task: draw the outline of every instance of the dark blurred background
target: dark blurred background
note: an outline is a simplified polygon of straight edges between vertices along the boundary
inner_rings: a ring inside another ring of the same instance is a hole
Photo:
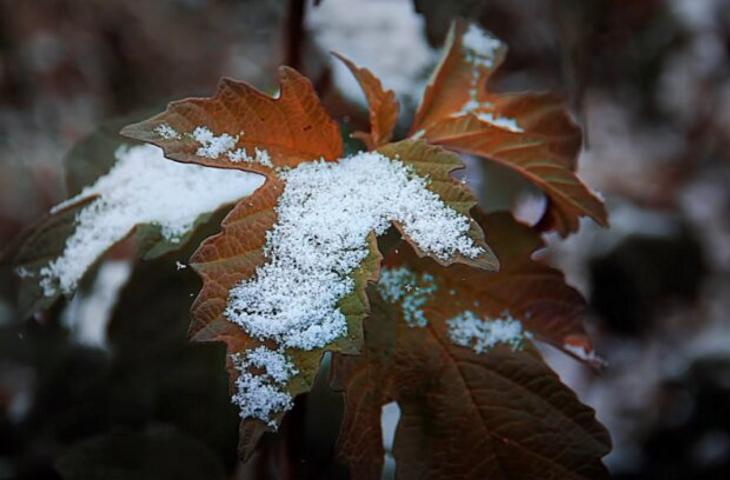
[[[586,183],[606,197],[612,227],[605,231],[586,220],[579,233],[565,241],[551,237],[542,257],[565,271],[569,282],[589,297],[592,308],[588,326],[609,366],[600,375],[548,349],[545,357],[585,402],[594,407],[614,438],[614,451],[605,459],[616,479],[730,479],[730,23],[730,0],[334,0],[311,2],[288,0],[0,0],[0,251],[65,197],[64,159],[74,145],[117,117],[139,118],[163,109],[169,99],[212,95],[219,77],[231,75],[273,93],[277,65],[293,65],[311,78],[329,110],[346,126],[357,126],[367,119],[357,86],[326,52],[334,49],[371,70],[396,91],[405,108],[399,128],[405,131],[453,17],[476,19],[510,46],[509,58],[492,83],[495,90],[549,89],[562,94],[587,136],[578,171]],[[228,400],[223,348],[187,344],[188,307],[200,284],[191,270],[177,271],[175,261],[185,262],[190,250],[132,268],[124,256],[107,260],[77,296],[30,320],[15,312],[16,281],[7,267],[0,272],[0,479],[175,478],[342,478],[346,473],[329,458],[338,422],[305,405],[313,399],[303,396],[282,431],[303,432],[298,444],[268,437],[263,453],[246,466],[236,460],[237,413]],[[472,163],[467,176],[490,208],[509,207],[527,223],[539,217],[540,199],[505,172]],[[310,395],[336,405],[342,402],[323,388]],[[297,459],[289,468],[277,463],[283,457]]]

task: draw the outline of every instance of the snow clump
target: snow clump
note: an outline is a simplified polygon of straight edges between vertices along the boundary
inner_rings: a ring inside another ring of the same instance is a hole
[[[467,234],[471,227],[470,219],[447,206],[437,194],[428,189],[428,181],[415,173],[411,167],[375,152],[366,152],[334,162],[308,162],[280,173],[286,184],[277,206],[278,222],[268,234],[264,250],[269,262],[257,268],[255,277],[242,282],[231,289],[225,313],[228,319],[256,338],[274,340],[282,346],[309,350],[324,346],[348,333],[346,320],[339,308],[339,302],[354,290],[355,283],[351,273],[365,260],[369,251],[367,238],[370,233],[383,234],[392,222],[396,222],[422,251],[437,258],[447,260],[457,255],[474,258],[485,252]]]

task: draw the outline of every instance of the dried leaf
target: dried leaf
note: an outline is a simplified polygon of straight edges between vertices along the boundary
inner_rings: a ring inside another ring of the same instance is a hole
[[[272,348],[273,343],[255,338],[229,320],[225,313],[231,289],[242,282],[256,276],[257,268],[267,261],[264,250],[268,234],[277,222],[276,206],[286,184],[272,175],[267,183],[235,208],[223,222],[221,233],[206,240],[192,258],[191,264],[203,279],[203,288],[193,307],[193,321],[190,331],[191,338],[200,341],[224,341],[230,355],[250,351],[262,345]],[[350,294],[337,305],[347,320],[347,335],[323,347],[309,350],[286,347],[283,351],[299,372],[286,384],[286,392],[293,397],[310,389],[324,351],[330,351],[354,354],[359,351],[362,340],[362,321],[368,313],[369,307],[365,293],[367,283],[377,280],[381,258],[376,246],[375,237],[371,232],[369,255],[352,276],[356,284]],[[380,148],[379,153],[409,165],[419,175],[430,178],[428,188],[440,196],[447,205],[460,214],[467,215],[475,200],[468,187],[452,178],[449,172],[463,166],[458,156],[421,141],[408,140]],[[444,264],[458,262],[483,268],[496,269],[497,261],[484,241],[480,226],[473,221],[469,236],[485,252],[474,259],[459,256]],[[241,450],[245,458],[252,453],[257,441],[269,427],[261,420],[245,419],[241,428]],[[241,373],[229,362],[229,370],[234,381]]]
[[[449,36],[447,52],[427,88],[415,119],[411,134],[447,148],[474,155],[499,163],[519,173],[544,191],[549,200],[549,207],[540,226],[546,230],[555,230],[563,236],[578,230],[580,216],[588,216],[601,225],[607,225],[607,215],[602,201],[581,182],[574,172],[581,143],[581,131],[570,118],[558,97],[550,94],[492,94],[485,89],[488,79],[504,59],[506,48],[501,42],[476,26],[461,21],[455,23]]]
[[[213,98],[183,100],[170,103],[166,111],[145,121],[125,127],[121,133],[126,136],[162,147],[167,157],[179,161],[225,168],[239,168],[249,171],[270,175],[272,167],[293,167],[304,161],[320,159],[333,160],[342,157],[342,139],[337,125],[322,107],[310,81],[291,68],[281,67],[279,71],[280,81],[280,95],[273,99],[245,83],[229,79],[221,80],[216,94]],[[211,135],[212,145],[199,141],[203,136],[195,134],[197,128],[206,129]],[[266,152],[269,162],[257,161],[256,149]]]
[[[579,292],[565,283],[564,275],[558,270],[531,259],[534,252],[544,247],[544,242],[534,230],[516,221],[507,213],[484,214],[478,211],[473,214],[485,232],[489,244],[499,259],[501,267],[499,272],[477,271],[461,265],[453,265],[445,269],[429,259],[417,259],[409,248],[400,248],[398,254],[389,255],[384,264],[389,268],[405,267],[420,275],[429,274],[443,287],[434,292],[430,300],[434,305],[452,304],[463,310],[470,310],[479,316],[496,318],[506,313],[521,321],[526,329],[536,338],[554,346],[594,367],[601,367],[601,361],[595,354],[592,344],[583,326],[583,320],[587,310],[587,304]]]
[[[351,135],[361,140],[365,143],[369,150],[375,149],[389,142],[392,137],[399,113],[399,106],[393,90],[384,90],[379,79],[367,69],[358,67],[351,61],[342,55],[334,53],[350,70],[362,88],[368,102],[370,113],[371,133],[356,132]]]
[[[335,356],[332,386],[345,392],[346,408],[339,444],[339,455],[349,465],[353,479],[380,479],[384,457],[381,427],[381,406],[396,401],[401,411],[393,449],[399,479],[442,478],[489,479],[565,478],[593,480],[609,478],[600,460],[611,448],[607,431],[595,420],[593,411],[581,403],[547,366],[526,339],[516,349],[500,344],[480,353],[454,343],[449,332],[449,320],[462,313],[464,307],[458,303],[435,299],[422,305],[428,323],[421,327],[406,323],[402,307],[382,299],[375,286],[369,290],[373,310],[365,325],[365,348],[360,357]]]

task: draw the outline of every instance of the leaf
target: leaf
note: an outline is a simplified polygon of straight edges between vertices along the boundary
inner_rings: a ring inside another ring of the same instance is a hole
[[[8,252],[17,273],[21,280],[19,289],[18,308],[22,318],[27,318],[37,311],[48,308],[61,296],[60,290],[55,290],[50,296],[41,283],[41,271],[51,260],[60,256],[65,248],[66,239],[74,233],[74,220],[79,211],[94,200],[92,196],[84,201],[60,210],[53,215],[48,216],[27,232],[22,233],[25,237],[14,252]]]
[[[353,74],[363,90],[368,102],[370,113],[371,133],[356,132],[351,135],[361,140],[365,143],[370,151],[388,143],[392,137],[399,113],[399,106],[393,90],[384,90],[379,79],[367,69],[358,67],[350,60],[340,54],[332,53],[344,63]]]
[[[199,341],[225,341],[229,355],[250,352],[259,347],[274,348],[275,342],[262,340],[253,336],[227,318],[226,310],[232,288],[257,275],[257,268],[267,263],[264,247],[269,233],[277,223],[277,204],[286,184],[273,175],[263,187],[259,188],[251,197],[239,203],[223,222],[221,233],[204,241],[191,260],[191,264],[203,279],[203,288],[192,309],[193,320],[190,331],[191,339]],[[362,341],[362,320],[368,315],[369,307],[365,293],[366,284],[378,279],[381,257],[376,246],[375,235],[370,233],[368,257],[353,274],[354,289],[337,305],[347,320],[347,335],[323,347],[308,350],[284,347],[283,351],[298,371],[286,384],[285,391],[292,397],[310,390],[324,351],[357,354]],[[458,156],[420,141],[407,140],[382,147],[378,152],[390,158],[395,158],[412,167],[418,175],[430,177],[428,188],[440,196],[447,206],[465,216],[476,201],[468,188],[451,177],[449,172],[463,166]],[[458,262],[483,268],[496,269],[498,262],[485,242],[480,227],[471,219],[472,226],[469,235],[485,252],[474,259],[458,256],[442,263]],[[260,419],[244,419],[241,429],[241,450],[244,457],[250,456],[259,438],[271,426]],[[241,374],[230,361],[228,367],[233,383]],[[332,204],[333,209],[341,207]],[[280,420],[281,413],[274,420]]]
[[[79,167],[71,170],[74,179],[89,171],[103,172],[101,165],[112,164],[96,181],[74,197],[55,207],[47,217],[27,233],[11,254],[16,270],[22,278],[20,296],[21,309],[27,315],[49,306],[63,294],[70,296],[104,254],[136,230],[138,237],[138,253],[142,258],[149,259],[177,250],[184,246],[198,228],[205,224],[214,212],[247,195],[263,181],[261,176],[240,172],[233,174],[198,166],[175,164],[163,158],[161,150],[151,146],[142,145],[117,149],[115,163],[105,158],[89,159],[77,152],[96,152],[95,148],[75,149],[68,164],[92,165],[96,159],[99,168]],[[87,141],[87,145],[107,148],[109,144]],[[205,196],[199,195],[214,186],[217,190]]]
[[[198,341],[220,341],[225,343],[229,355],[250,351],[266,343],[249,335],[246,331],[226,318],[225,311],[230,289],[244,280],[253,276],[257,267],[265,261],[263,247],[266,242],[266,234],[275,224],[277,217],[274,209],[283,188],[282,182],[272,178],[248,199],[237,206],[222,223],[222,233],[205,240],[191,259],[191,265],[203,278],[203,287],[192,308],[193,319],[189,333],[191,339]],[[292,397],[311,390],[324,351],[358,353],[361,342],[362,321],[370,310],[364,291],[366,283],[377,279],[381,257],[377,249],[375,238],[371,233],[369,241],[369,255],[359,268],[351,275],[356,284],[352,292],[340,301],[339,307],[347,319],[348,334],[323,348],[305,350],[288,348],[285,352],[299,372],[287,382],[286,390]],[[240,450],[245,460],[251,456],[260,438],[270,427],[259,419],[247,418],[241,423]],[[240,374],[230,359],[227,365],[233,384]],[[276,420],[281,421],[284,412],[280,412]]]
[[[596,356],[591,342],[583,326],[583,320],[588,310],[586,302],[579,292],[565,283],[564,275],[558,270],[530,259],[534,253],[545,246],[538,233],[529,227],[515,221],[509,213],[496,213],[485,215],[478,210],[473,214],[486,233],[488,242],[499,259],[501,267],[499,272],[478,271],[461,265],[453,265],[445,269],[428,259],[416,259],[411,250],[405,247],[386,259],[387,268],[405,267],[418,274],[429,274],[444,287],[434,292],[430,301],[435,305],[452,304],[463,310],[469,310],[480,316],[496,318],[506,312],[523,323],[525,328],[536,338],[552,345],[596,368],[602,366],[602,360]]]
[[[480,354],[470,348],[457,345],[450,338],[448,321],[462,312],[462,305],[437,299],[426,303],[422,308],[428,320],[424,327],[410,326],[405,320],[402,309],[381,298],[376,287],[369,289],[372,312],[365,325],[365,349],[359,357],[335,355],[332,386],[345,392],[345,414],[339,442],[339,455],[349,466],[353,480],[381,479],[384,456],[381,423],[381,406],[396,401],[401,411],[393,448],[397,478],[406,480],[427,478],[522,479],[564,478],[593,480],[610,478],[600,459],[611,449],[607,431],[595,420],[593,411],[580,403],[575,395],[546,365],[527,339],[517,348],[497,345]]]
[[[413,124],[411,135],[425,138],[430,142],[461,152],[475,155],[506,166],[523,176],[544,191],[550,202],[541,226],[545,230],[555,230],[563,236],[578,230],[580,216],[588,216],[602,226],[607,226],[607,214],[602,203],[578,178],[575,173],[578,152],[581,145],[581,132],[567,114],[559,97],[549,94],[492,94],[484,88],[490,77],[502,62],[506,54],[506,47],[498,40],[475,25],[458,20],[452,27],[447,44],[447,52],[427,88]]]
[[[226,78],[221,80],[216,94],[213,98],[183,100],[170,103],[166,111],[142,122],[125,127],[121,132],[124,136],[154,144],[164,149],[166,156],[174,160],[224,168],[239,168],[249,171],[270,175],[272,167],[293,167],[304,161],[322,158],[331,161],[342,157],[342,139],[337,125],[327,114],[321,105],[310,81],[291,68],[280,67],[280,95],[276,98],[269,97],[245,83]],[[204,146],[195,138],[194,131],[199,127],[208,129],[218,140],[227,135],[226,148],[208,150],[208,156],[198,154]],[[256,149],[265,150],[272,165],[254,161],[232,161],[228,155],[240,149],[251,159]]]

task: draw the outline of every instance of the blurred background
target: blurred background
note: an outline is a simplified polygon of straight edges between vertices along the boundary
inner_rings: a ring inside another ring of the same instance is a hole
[[[397,93],[404,108],[399,130],[404,134],[453,17],[467,17],[479,22],[510,46],[507,60],[490,85],[496,91],[551,90],[561,93],[586,135],[578,173],[590,187],[604,195],[610,214],[610,230],[585,221],[579,233],[565,240],[550,237],[540,257],[565,271],[569,283],[585,293],[593,309],[587,324],[608,367],[598,374],[554,351],[545,350],[546,358],[613,434],[614,451],[605,459],[616,479],[729,479],[730,465],[730,0],[461,0],[321,0],[318,5],[302,0],[0,0],[0,250],[67,196],[64,162],[73,146],[120,116],[135,119],[163,110],[167,100],[212,94],[221,75],[245,80],[268,92],[274,92],[277,65],[291,65],[311,78],[328,109],[347,128],[358,128],[368,120],[359,90],[328,52],[333,49],[372,71]],[[173,478],[342,478],[347,474],[330,459],[338,421],[303,405],[324,399],[341,408],[341,400],[323,388],[300,400],[282,432],[304,432],[297,443],[268,437],[264,451],[247,466],[236,461],[237,413],[228,400],[223,348],[214,345],[190,346],[185,339],[189,307],[200,283],[190,269],[178,271],[175,262],[188,260],[189,250],[132,268],[124,255],[112,256],[77,296],[30,320],[16,312],[17,281],[8,267],[0,270],[0,479]],[[538,219],[544,200],[506,172],[471,161],[467,177],[490,209],[509,208],[526,223]],[[295,468],[276,463],[283,455],[296,459]]]

